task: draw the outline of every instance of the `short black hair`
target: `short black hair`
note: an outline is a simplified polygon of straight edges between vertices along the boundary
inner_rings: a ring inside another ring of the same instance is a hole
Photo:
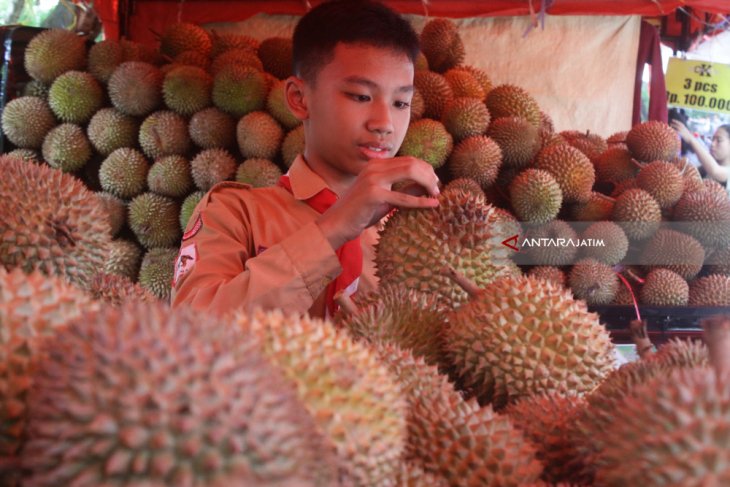
[[[373,0],[329,0],[318,5],[301,18],[293,33],[293,72],[298,76],[313,84],[319,70],[332,60],[337,43],[362,44],[384,48],[389,48],[407,55],[411,62],[415,63],[419,50],[419,39],[411,24],[397,13],[381,3]]]

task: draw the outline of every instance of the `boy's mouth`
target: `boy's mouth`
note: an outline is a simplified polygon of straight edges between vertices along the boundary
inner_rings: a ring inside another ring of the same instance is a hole
[[[392,148],[389,146],[377,144],[369,144],[360,144],[359,147],[362,154],[369,159],[381,159],[390,157],[391,152]]]

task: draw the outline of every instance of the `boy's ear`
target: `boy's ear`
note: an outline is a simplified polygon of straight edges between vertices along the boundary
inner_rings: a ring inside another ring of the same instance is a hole
[[[290,76],[286,81],[285,88],[285,92],[287,104],[290,110],[295,117],[301,120],[304,120],[308,118],[308,111],[307,100],[305,94],[305,85],[303,80],[295,76]]]

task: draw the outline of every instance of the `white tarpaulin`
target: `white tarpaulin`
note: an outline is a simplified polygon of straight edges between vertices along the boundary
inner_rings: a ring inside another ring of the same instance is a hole
[[[554,121],[556,130],[587,130],[606,136],[631,127],[634,85],[641,20],[640,16],[548,16],[544,30],[537,28],[523,36],[533,20],[528,17],[508,17],[453,19],[459,27],[466,51],[466,63],[485,69],[495,84],[508,83],[517,84],[530,92]],[[298,16],[272,16],[260,14],[242,22],[221,24],[209,24],[205,27],[221,32],[240,32],[259,39],[276,36],[291,36]],[[409,16],[419,33],[427,18],[420,16]]]

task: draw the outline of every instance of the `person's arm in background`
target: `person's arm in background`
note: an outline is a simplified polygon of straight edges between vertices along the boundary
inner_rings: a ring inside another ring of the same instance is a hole
[[[719,164],[710,153],[705,144],[696,138],[683,123],[677,120],[670,121],[670,124],[679,134],[682,139],[689,144],[696,154],[699,160],[706,172],[708,176],[717,181],[725,184],[730,176],[730,169],[724,167]]]

